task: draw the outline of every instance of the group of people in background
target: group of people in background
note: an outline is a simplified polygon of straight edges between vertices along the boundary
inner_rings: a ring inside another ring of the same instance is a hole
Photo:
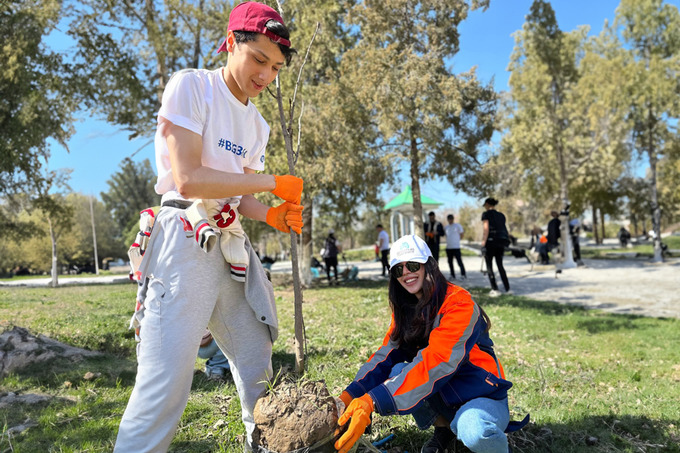
[[[547,228],[547,232],[544,233],[540,228],[534,227],[531,234],[532,235],[530,248],[536,250],[541,264],[550,264],[550,254],[556,254],[560,248],[561,230],[561,222],[558,212],[553,210],[550,214],[552,218],[548,223]],[[569,222],[568,231],[574,259],[578,265],[583,265],[581,258],[580,243],[581,225],[578,219],[571,219]]]

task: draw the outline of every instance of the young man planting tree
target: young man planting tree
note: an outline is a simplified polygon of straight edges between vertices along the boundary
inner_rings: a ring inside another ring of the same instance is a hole
[[[207,325],[220,348],[228,358],[242,407],[242,419],[246,427],[248,448],[252,449],[253,409],[268,377],[272,376],[271,353],[278,325],[272,287],[249,241],[245,237],[245,251],[248,257],[244,282],[229,277],[233,272],[218,246],[206,251],[199,246],[185,209],[198,199],[218,201],[218,212],[208,218],[211,227],[218,232],[237,220],[239,214],[262,221],[284,232],[295,231],[299,234],[303,225],[300,202],[303,181],[297,177],[255,174],[264,169],[265,149],[269,135],[269,127],[250,100],[264,90],[295,52],[290,46],[289,33],[277,11],[261,3],[247,2],[238,5],[231,11],[226,39],[218,51],[229,53],[227,65],[217,70],[183,70],[173,75],[164,91],[155,141],[158,176],[156,191],[162,195],[162,208],[156,217],[147,248],[136,274],[140,283],[137,300],[143,305],[136,315],[140,325],[140,337],[136,383],[121,422],[115,448],[117,452],[167,451],[188,399],[198,347]],[[268,191],[285,201],[278,207],[269,207],[256,200],[254,193]],[[231,237],[222,231],[219,241],[228,241]]]

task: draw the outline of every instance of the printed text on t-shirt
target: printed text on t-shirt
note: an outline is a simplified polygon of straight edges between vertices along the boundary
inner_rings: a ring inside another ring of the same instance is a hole
[[[231,152],[237,156],[241,156],[245,158],[248,151],[242,146],[225,139],[221,138],[218,141],[218,147],[226,150]]]

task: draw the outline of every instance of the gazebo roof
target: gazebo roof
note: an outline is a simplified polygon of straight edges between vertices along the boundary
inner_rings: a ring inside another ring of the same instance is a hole
[[[413,211],[413,198],[411,186],[409,184],[402,192],[385,205],[383,209],[386,210],[390,209],[401,212]],[[432,209],[443,204],[443,203],[426,196],[421,193],[421,202],[423,209]]]

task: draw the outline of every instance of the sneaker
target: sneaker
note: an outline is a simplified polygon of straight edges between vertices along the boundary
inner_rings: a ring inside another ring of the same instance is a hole
[[[466,275],[461,275],[460,279],[462,280],[466,280],[467,279]]]
[[[448,453],[447,447],[455,437],[452,431],[447,427],[435,427],[433,436],[425,443],[421,449],[421,453]]]
[[[208,380],[216,382],[223,383],[227,381],[227,378],[226,373],[222,372],[217,372],[207,369],[203,372]]]
[[[487,294],[490,295],[488,296],[493,298],[498,297],[501,295],[501,292],[497,290],[492,290]]]
[[[511,295],[514,294],[512,290],[508,290],[503,294],[507,295]]]

